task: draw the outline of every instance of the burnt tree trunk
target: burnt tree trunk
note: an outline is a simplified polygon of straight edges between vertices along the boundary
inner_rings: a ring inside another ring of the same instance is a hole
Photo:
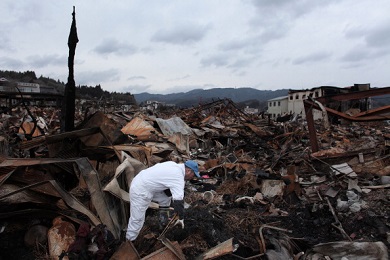
[[[69,54],[68,59],[68,65],[69,71],[68,80],[65,89],[64,98],[62,106],[61,117],[61,132],[71,131],[74,129],[75,107],[75,94],[76,90],[74,76],[74,59],[76,46],[79,40],[78,40],[76,24],[75,15],[75,7],[73,7],[72,22],[70,32],[68,39]]]

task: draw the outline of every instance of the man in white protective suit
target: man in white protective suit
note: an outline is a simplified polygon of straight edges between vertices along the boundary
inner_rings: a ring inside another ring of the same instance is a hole
[[[185,181],[193,179],[195,176],[200,178],[197,161],[189,160],[183,163],[176,163],[172,161],[163,162],[141,171],[135,176],[131,183],[129,192],[130,198],[130,216],[126,234],[126,240],[134,241],[137,237],[145,221],[145,213],[149,206],[151,201],[157,202],[161,208],[168,208],[173,203],[174,212],[178,214],[178,219],[175,223],[175,225],[179,225],[184,229],[184,193]],[[167,196],[167,190],[171,192]]]

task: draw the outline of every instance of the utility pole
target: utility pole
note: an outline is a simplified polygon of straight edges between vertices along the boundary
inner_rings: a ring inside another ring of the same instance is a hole
[[[73,5],[72,22],[70,32],[68,39],[69,54],[68,59],[68,64],[69,72],[68,79],[67,83],[65,87],[64,99],[62,104],[61,117],[61,132],[66,132],[74,130],[75,106],[75,94],[76,90],[74,76],[74,59],[76,46],[79,40],[78,40],[76,24],[75,13],[75,8]]]

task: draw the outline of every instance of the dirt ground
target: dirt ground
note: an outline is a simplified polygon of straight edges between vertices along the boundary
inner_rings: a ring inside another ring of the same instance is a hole
[[[185,230],[175,227],[167,233],[166,237],[173,241],[178,241],[187,259],[194,259],[203,252],[233,237],[234,243],[240,245],[233,255],[224,256],[218,259],[230,259],[247,258],[261,254],[260,228],[264,227],[262,231],[263,238],[268,250],[276,247],[274,241],[287,240],[293,255],[305,252],[317,244],[338,241],[382,241],[389,249],[389,241],[387,241],[387,232],[389,232],[389,208],[390,189],[377,189],[361,197],[368,202],[367,208],[355,213],[347,212],[335,212],[340,223],[338,224],[330,209],[328,202],[324,199],[314,203],[308,203],[301,200],[294,194],[287,197],[276,198],[271,204],[278,206],[278,211],[288,213],[281,215],[272,210],[268,204],[255,203],[245,200],[236,203],[231,199],[239,195],[229,194],[223,194],[223,205],[209,204],[205,201],[199,200],[194,203],[185,211]],[[155,238],[159,235],[157,211],[150,211],[146,221],[144,229],[134,244],[141,256],[145,256],[164,246]],[[330,203],[334,209],[337,203],[335,199],[329,199]],[[336,227],[341,225],[348,238]],[[255,194],[257,190],[250,190],[247,195]],[[270,225],[279,229],[265,228]],[[259,256],[259,259],[267,259],[263,257]]]

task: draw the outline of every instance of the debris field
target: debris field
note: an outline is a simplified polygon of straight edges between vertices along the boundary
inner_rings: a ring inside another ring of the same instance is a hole
[[[60,133],[59,111],[52,108],[32,107],[15,108],[1,115],[0,138],[0,259],[274,259],[340,259],[347,254],[350,259],[388,259],[390,239],[390,126],[387,121],[359,122],[344,121],[326,128],[321,120],[314,121],[319,150],[313,151],[307,121],[301,118],[292,118],[285,122],[277,122],[263,115],[245,114],[228,98],[182,110],[144,111],[137,109],[126,111],[115,110],[103,112],[91,109],[86,112],[76,108],[75,131]],[[159,237],[162,231],[158,219],[158,205],[152,204],[148,210],[145,223],[138,238],[132,243],[125,241],[124,236],[129,215],[128,189],[132,179],[139,171],[156,163],[170,160],[181,162],[190,159],[198,162],[202,178],[189,181],[185,188],[185,228],[174,227],[167,231],[164,240]]]

